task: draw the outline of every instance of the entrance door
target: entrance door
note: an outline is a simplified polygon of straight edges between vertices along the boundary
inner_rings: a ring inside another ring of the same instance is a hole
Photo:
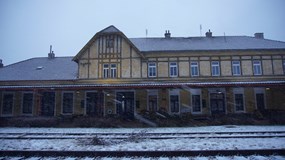
[[[54,116],[55,102],[55,92],[44,92],[42,93],[41,106],[41,115],[44,116]]]
[[[212,114],[225,114],[225,108],[224,93],[211,93],[210,96],[210,100],[211,110]]]
[[[118,114],[129,118],[133,118],[134,114],[134,92],[117,92],[116,95],[117,105],[116,103],[117,113]]]
[[[87,92],[86,95],[86,115],[94,116],[98,114],[97,107],[97,102],[98,96],[97,92]]]
[[[265,109],[265,102],[264,93],[256,93],[256,101],[257,109],[260,111],[264,111]]]

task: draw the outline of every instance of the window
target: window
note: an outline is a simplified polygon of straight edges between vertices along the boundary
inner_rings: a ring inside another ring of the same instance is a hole
[[[177,63],[175,62],[171,62],[170,65],[170,77],[177,77],[178,76],[178,72]]]
[[[237,76],[242,74],[241,73],[240,61],[233,61],[232,64],[232,71],[233,75]]]
[[[261,65],[261,61],[253,61],[253,71],[254,75],[261,75],[262,73]]]
[[[199,76],[198,63],[199,62],[191,62],[191,76]]]
[[[201,96],[199,95],[192,95],[192,112],[201,112]]]
[[[285,60],[283,60],[283,72],[285,75]]]
[[[106,41],[106,47],[109,48],[113,48],[114,46],[114,39],[112,38],[107,38]]]
[[[234,95],[235,101],[235,108],[237,112],[244,111],[244,101],[243,94],[238,93]]]
[[[104,64],[103,67],[103,78],[116,78],[117,76],[117,65],[115,64]]]
[[[218,61],[214,61],[210,64],[212,64],[212,76],[220,76],[220,66]]]
[[[33,93],[23,93],[22,106],[22,113],[25,114],[32,114],[33,102]]]
[[[65,114],[72,114],[73,112],[73,92],[65,92],[63,93],[62,104],[62,113]]]
[[[116,78],[117,76],[117,65],[115,64],[111,64],[111,73],[110,77],[112,78]]]
[[[151,77],[156,77],[156,63],[148,63],[148,76]]]
[[[104,78],[108,78],[109,74],[109,64],[104,64],[103,67],[103,76]]]
[[[14,103],[13,105],[13,100],[14,96],[13,93],[4,93],[3,95],[2,114],[5,115],[12,115],[13,107]]]
[[[171,113],[179,113],[179,95],[170,95],[170,107]]]

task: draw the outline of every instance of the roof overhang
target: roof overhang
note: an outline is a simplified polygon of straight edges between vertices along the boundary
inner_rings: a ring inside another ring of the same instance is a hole
[[[108,89],[148,89],[169,88],[205,88],[234,87],[281,87],[281,86],[285,87],[285,81],[249,81],[247,82],[197,82],[175,83],[142,83],[120,84],[77,84],[55,85],[24,85],[20,86],[18,85],[14,85],[0,86],[0,90],[79,90]]]

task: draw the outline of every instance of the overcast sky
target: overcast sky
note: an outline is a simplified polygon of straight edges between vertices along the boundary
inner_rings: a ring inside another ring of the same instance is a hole
[[[257,32],[264,32],[265,38],[274,40],[285,41],[285,0],[0,0],[0,57],[5,65],[35,57],[46,57],[49,51],[49,45],[53,45],[53,50],[57,56],[75,56],[94,34],[110,25],[114,25],[123,32],[130,38],[146,36],[146,28],[148,31],[148,37],[159,37],[164,36],[165,30],[170,30],[172,36],[180,36],[184,37],[195,36],[200,36],[200,25],[202,25],[202,36],[210,28],[214,36],[233,35],[243,35],[252,36]]]

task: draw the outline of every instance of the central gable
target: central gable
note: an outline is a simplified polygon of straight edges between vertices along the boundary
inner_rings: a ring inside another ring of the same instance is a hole
[[[83,57],[87,57],[86,53],[87,54],[89,54],[91,48],[93,50],[92,54],[97,54],[95,55],[91,55],[91,57],[98,57],[98,54],[104,53],[108,54],[111,53],[121,53],[122,51],[122,47],[123,47],[122,43],[126,43],[131,47],[141,56],[143,56],[134,44],[118,29],[114,26],[112,25],[108,27],[95,34],[88,42],[78,53],[73,59],[73,61],[78,62]]]

